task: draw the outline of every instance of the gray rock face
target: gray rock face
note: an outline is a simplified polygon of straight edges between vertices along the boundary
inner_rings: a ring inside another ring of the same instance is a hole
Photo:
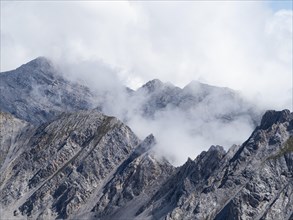
[[[19,215],[30,216],[35,219],[40,218],[54,217],[59,218],[66,218],[85,204],[88,199],[103,185],[103,181],[108,178],[110,174],[132,151],[139,142],[138,138],[134,135],[130,129],[115,118],[106,116],[96,112],[80,112],[78,113],[61,115],[60,118],[50,123],[42,125],[32,131],[28,132],[26,138],[28,141],[24,146],[22,141],[16,144],[22,145],[21,153],[16,157],[2,169],[1,180],[1,200],[2,209],[9,215]]]
[[[21,135],[15,137],[13,148],[19,151],[12,159],[6,161],[1,168],[0,202],[3,216],[8,217],[19,218],[27,216],[32,219],[64,218],[77,219],[261,219],[292,219],[293,207],[292,179],[293,175],[293,113],[286,110],[279,112],[269,111],[262,117],[262,122],[255,130],[247,141],[240,146],[234,146],[227,152],[220,146],[213,146],[207,151],[202,153],[194,160],[189,159],[183,166],[176,168],[171,165],[164,159],[157,156],[154,150],[155,138],[151,135],[141,142],[131,131],[128,127],[115,118],[106,116],[94,111],[69,114],[65,113],[52,122],[42,125],[37,128],[25,128]]]
[[[228,122],[235,120],[241,117],[244,117],[256,125],[258,123],[260,115],[260,111],[253,105],[241,97],[239,93],[228,88],[212,86],[195,81],[192,82],[182,89],[169,83],[162,83],[159,79],[150,81],[137,90],[134,96],[144,96],[146,100],[142,103],[141,110],[146,117],[154,117],[156,113],[172,109],[176,109],[185,113],[190,118],[197,119],[199,114],[202,121],[217,120]]]
[[[293,119],[293,114],[286,110],[280,112],[268,111],[263,117],[261,125],[256,129],[248,140],[238,149],[231,149],[234,153],[229,152],[225,153],[221,147],[211,147],[209,151],[201,153],[194,161],[189,160],[164,184],[141,211],[157,218],[161,219],[292,219],[293,207],[293,195],[292,191],[293,183],[292,179],[293,175],[292,169],[293,157],[293,130],[291,126]]]
[[[8,112],[21,119],[34,124],[40,124],[54,118],[63,112],[71,112],[79,110],[84,110],[93,108],[93,98],[94,96],[87,87],[68,81],[59,73],[51,62],[45,58],[40,57],[12,71],[4,72],[0,73],[0,110],[4,112]]]
[[[20,120],[16,118],[12,115],[8,113],[6,113],[0,112],[0,147],[0,170],[2,166],[10,157],[11,157],[15,149],[13,148],[15,142],[19,135],[21,135],[21,131],[27,126],[27,130],[29,126],[27,122]]]
[[[149,151],[154,143],[154,137],[151,135],[146,138],[135,150],[118,168],[114,174],[112,179],[105,185],[101,196],[92,210],[95,214],[95,217],[103,219],[125,219],[134,218],[136,213],[143,204],[148,201],[156,191],[175,170],[176,169],[165,160],[156,158],[153,152]]]

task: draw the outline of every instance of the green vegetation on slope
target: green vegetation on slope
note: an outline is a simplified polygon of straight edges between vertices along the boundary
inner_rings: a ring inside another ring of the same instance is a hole
[[[271,159],[276,159],[288,153],[289,153],[293,152],[293,136],[290,136],[283,146],[278,153],[267,158],[268,160]]]

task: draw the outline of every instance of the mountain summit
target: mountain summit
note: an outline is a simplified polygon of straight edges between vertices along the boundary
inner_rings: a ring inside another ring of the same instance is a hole
[[[58,116],[61,113],[67,111],[71,112],[79,110],[84,110],[93,108],[93,95],[87,87],[78,84],[65,79],[62,75],[54,66],[51,61],[43,57],[40,57],[23,65],[15,70],[0,73],[0,107],[1,111],[8,112],[23,120],[36,124],[40,124]]]

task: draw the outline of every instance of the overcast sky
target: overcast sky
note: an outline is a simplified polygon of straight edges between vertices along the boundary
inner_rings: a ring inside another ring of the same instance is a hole
[[[46,56],[60,63],[77,63],[84,61],[102,63],[117,71],[118,77],[126,84],[134,89],[155,77],[182,87],[192,80],[199,80],[210,84],[229,87],[240,91],[258,102],[275,109],[288,108],[292,110],[292,1],[286,1],[204,1],[169,2],[165,1],[156,2],[140,1],[130,2],[124,1],[114,2],[88,1],[1,1],[1,71],[13,69],[39,56]],[[95,67],[90,73],[95,74]]]

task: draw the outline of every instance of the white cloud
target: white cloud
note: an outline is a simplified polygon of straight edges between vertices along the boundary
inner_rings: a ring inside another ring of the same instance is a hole
[[[1,71],[13,69],[38,56],[48,56],[61,66],[63,70],[76,78],[84,78],[90,83],[100,88],[109,87],[119,87],[119,80],[134,88],[153,78],[169,81],[179,86],[183,86],[193,80],[198,80],[215,85],[228,87],[239,90],[253,101],[266,107],[275,109],[292,108],[292,10],[272,11],[264,1],[186,1],[182,2],[170,1],[149,2],[145,1],[119,1],[115,2],[89,1],[1,1]],[[129,123],[141,137],[153,132],[157,137],[163,151],[172,148],[172,154],[182,156],[176,159],[182,162],[187,155],[194,155],[209,144],[231,144],[237,142],[248,135],[252,129],[245,117],[226,125],[214,123],[209,124],[198,122],[203,128],[204,135],[198,136],[190,135],[191,126],[181,114],[177,115],[178,120],[174,120],[176,112],[171,111],[157,118],[157,121],[146,121],[134,112],[136,107],[118,89],[112,102],[104,109],[118,116],[123,116],[125,108],[133,115]],[[183,144],[182,148],[174,147],[179,141]],[[173,152],[183,148],[185,153]],[[236,130],[239,135],[228,135]],[[202,110],[197,110],[196,114],[205,112]],[[194,145],[202,147],[194,149]]]
[[[288,93],[292,92],[291,78],[292,72],[292,11],[284,10],[274,12],[263,2],[203,2],[199,1],[191,2],[129,2],[125,1],[109,2],[90,1],[86,2],[61,2],[33,1],[29,2],[1,2],[1,71],[12,69],[40,55],[73,62],[97,59],[121,69],[120,73],[130,86],[136,86],[150,79],[159,78],[164,81],[170,81],[177,85],[182,86],[195,78],[213,84],[226,86],[243,91],[252,97],[259,93],[261,100],[267,100],[268,107],[291,108]]]

